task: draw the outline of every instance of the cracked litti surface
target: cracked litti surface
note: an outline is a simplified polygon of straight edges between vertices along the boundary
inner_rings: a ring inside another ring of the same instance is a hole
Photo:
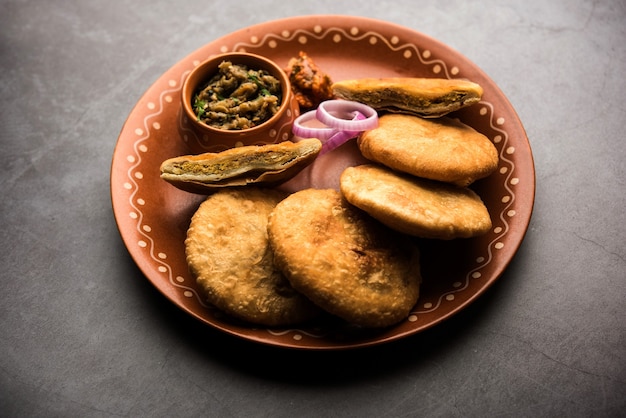
[[[417,300],[421,281],[418,249],[407,237],[396,233],[375,220],[343,199],[339,191],[332,189],[306,189],[291,195],[277,205],[270,216],[268,227],[270,242],[274,251],[276,263],[295,288],[325,310],[354,324],[366,327],[382,327],[394,324],[406,318]]]
[[[273,253],[267,238],[267,219],[276,204],[284,198],[284,194],[275,190],[258,188],[225,189],[210,196],[202,203],[192,218],[185,243],[187,261],[190,269],[211,304],[231,315],[249,322],[272,326],[298,323],[316,316],[318,310],[306,298],[295,291],[280,271],[273,264]]]

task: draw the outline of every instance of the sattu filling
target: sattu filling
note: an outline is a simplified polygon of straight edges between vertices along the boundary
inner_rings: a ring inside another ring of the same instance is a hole
[[[410,110],[419,110],[438,109],[445,108],[452,105],[462,105],[474,97],[468,93],[463,91],[454,91],[440,96],[428,97],[419,97],[394,90],[388,89],[364,93],[354,96],[354,100],[361,101],[365,101],[374,106],[385,108],[394,108]]]
[[[177,162],[172,165],[169,171],[171,174],[195,177],[201,179],[214,176],[221,178],[228,176],[231,177],[244,173],[248,173],[252,171],[259,171],[278,170],[283,168],[301,156],[299,154],[282,152],[268,151],[268,152],[236,156],[220,159],[194,161],[190,160]]]

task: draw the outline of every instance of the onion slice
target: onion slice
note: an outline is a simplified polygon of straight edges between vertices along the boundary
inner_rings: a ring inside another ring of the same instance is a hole
[[[330,137],[327,141],[323,143],[322,149],[320,151],[319,155],[322,155],[335,149],[342,145],[349,140],[357,136],[361,131],[345,131],[336,130],[336,133]],[[354,121],[359,120],[365,120],[366,118],[360,111],[356,111],[352,120]]]
[[[295,119],[292,128],[294,135],[301,138],[316,138],[323,142],[319,155],[329,152],[342,145],[349,140],[357,136],[363,131],[373,129],[378,126],[378,116],[376,110],[362,103],[345,100],[328,100],[321,103],[317,109],[304,113]]]
[[[323,143],[322,147],[318,155],[322,155],[331,151],[337,148],[345,143],[349,140],[357,136],[360,132],[346,131],[336,131],[336,133],[330,137],[327,141]]]
[[[327,140],[337,132],[336,128],[307,126],[306,123],[312,120],[317,120],[315,109],[302,114],[293,121],[292,132],[297,136],[301,138],[316,138],[322,141]]]
[[[320,103],[316,111],[316,116],[318,120],[327,126],[343,131],[359,132],[376,128],[378,125],[378,116],[376,110],[367,105],[359,102],[344,100],[328,100]],[[360,112],[364,117],[363,119],[354,117]]]

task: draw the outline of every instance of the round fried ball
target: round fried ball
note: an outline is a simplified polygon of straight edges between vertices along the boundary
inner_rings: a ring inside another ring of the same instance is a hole
[[[321,311],[305,297],[294,290],[287,279],[274,265],[272,249],[268,242],[267,227],[268,217],[275,206],[285,195],[273,189],[252,188],[224,189],[208,197],[200,206],[192,218],[185,242],[186,254],[188,266],[210,303],[228,314],[248,322],[270,326],[295,324],[315,317]]]
[[[385,327],[396,323],[406,318],[418,299],[421,280],[418,249],[407,237],[389,229],[343,199],[339,191],[332,189],[305,189],[289,196],[278,204],[271,213],[268,226],[269,239],[274,252],[276,264],[290,281],[293,287],[325,310],[353,324],[365,327]]]

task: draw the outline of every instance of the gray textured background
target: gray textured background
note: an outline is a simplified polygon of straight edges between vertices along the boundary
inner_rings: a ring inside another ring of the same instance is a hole
[[[623,0],[591,1],[322,1],[158,1],[0,0],[0,267],[0,416],[126,417],[137,416],[447,416],[624,416],[626,412],[626,296],[625,135],[626,5]],[[528,234],[516,258],[501,279],[469,309],[423,334],[373,349],[334,353],[312,353],[275,350],[230,338],[191,319],[162,297],[141,274],[128,255],[115,227],[109,194],[109,168],[118,133],[134,104],[154,81],[177,61],[213,39],[249,25],[278,18],[309,14],[348,14],[378,18],[410,27],[450,45],[481,67],[502,89],[518,112],[532,144],[537,172],[536,206]]]

